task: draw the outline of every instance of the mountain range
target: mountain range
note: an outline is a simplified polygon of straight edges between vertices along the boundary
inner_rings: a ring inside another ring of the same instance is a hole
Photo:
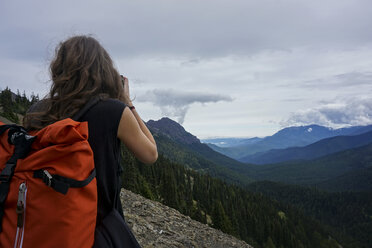
[[[229,182],[246,185],[252,182],[265,180],[310,186],[315,186],[327,190],[334,191],[338,189],[359,191],[372,189],[372,186],[368,179],[371,174],[372,156],[368,156],[372,153],[372,126],[359,126],[334,130],[316,125],[301,127],[286,128],[271,136],[257,142],[269,146],[277,146],[281,140],[290,140],[285,144],[304,144],[315,140],[315,143],[302,147],[272,150],[262,153],[255,154],[256,158],[260,158],[262,164],[258,165],[240,162],[217,152],[208,145],[201,143],[197,137],[188,132],[178,123],[168,118],[163,118],[157,121],[152,120],[146,123],[156,138],[159,151],[171,160],[185,165],[198,171],[218,177]],[[358,184],[354,183],[352,187],[348,188],[346,183],[357,180]],[[331,138],[318,139],[333,135]]]
[[[284,149],[275,149],[264,152],[261,152],[241,158],[240,161],[257,164],[263,164],[276,163],[293,160],[309,160],[317,158],[341,151],[358,147],[366,145],[372,143],[372,131],[371,131],[357,135],[345,136],[337,136],[329,138],[326,138],[306,146],[302,147],[292,147]]]
[[[202,165],[197,171],[218,177],[229,183],[234,183],[249,191],[253,191],[262,194],[270,199],[295,208],[318,221],[330,231],[332,237],[336,237],[343,247],[370,247],[372,240],[370,233],[372,229],[371,216],[372,203],[371,199],[372,185],[372,145],[370,137],[371,126],[347,128],[335,131],[322,127],[318,130],[329,130],[333,136],[319,135],[311,139],[309,134],[301,136],[301,132],[306,131],[310,133],[309,126],[300,128],[288,128],[275,137],[266,137],[266,143],[270,140],[279,140],[279,136],[292,136],[292,143],[297,134],[290,133],[291,129],[301,137],[308,136],[308,142],[315,141],[302,149],[308,150],[308,154],[314,153],[316,158],[301,159],[268,164],[248,164],[239,162],[218,153],[208,146],[202,143],[194,136],[185,130],[177,123],[167,118],[148,123],[151,131],[155,134],[160,153],[172,160],[174,154],[186,154],[188,156],[178,157],[177,161],[185,163],[191,168],[196,165]],[[236,194],[230,192],[226,197],[226,201]],[[327,137],[318,141],[319,137]],[[174,125],[179,128],[169,128]],[[228,163],[221,163],[222,159]],[[181,133],[172,133],[176,130]],[[163,126],[162,122],[168,124]],[[238,175],[236,180],[232,179]],[[164,145],[165,140],[168,145]],[[327,245],[323,247],[331,247]]]
[[[283,149],[291,147],[303,147],[324,139],[337,136],[348,135],[358,135],[372,130],[372,125],[368,126],[356,126],[347,128],[333,129],[317,125],[310,125],[306,126],[292,127],[285,128],[270,136],[263,138],[252,144],[226,147],[220,147],[215,144],[209,144],[210,147],[216,151],[243,162],[249,162],[249,156],[257,153],[264,152],[274,149]],[[209,143],[208,139],[203,142]]]

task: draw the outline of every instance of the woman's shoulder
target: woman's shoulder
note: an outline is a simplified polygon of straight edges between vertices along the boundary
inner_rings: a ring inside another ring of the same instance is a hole
[[[121,101],[117,99],[109,98],[101,98],[100,101],[102,105],[106,105],[111,106],[109,105],[113,106],[113,105],[117,106],[121,106],[125,107],[126,105]]]
[[[121,115],[126,106],[123,102],[117,99],[107,98],[104,99],[100,99],[100,100],[96,105],[94,108],[95,109],[98,111],[107,111],[111,113],[121,112],[120,113]],[[108,112],[107,114],[109,114]]]
[[[100,99],[97,104],[96,104],[83,116],[83,120],[87,120],[93,122],[102,127],[107,127],[117,129],[119,123],[126,105],[122,101],[115,99],[107,98],[105,99]]]

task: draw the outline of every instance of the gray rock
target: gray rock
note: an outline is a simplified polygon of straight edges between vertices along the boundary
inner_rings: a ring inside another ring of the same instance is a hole
[[[138,241],[143,248],[165,247],[170,248],[176,248],[180,247],[195,248],[203,247],[208,248],[253,248],[243,241],[208,226],[202,223],[193,220],[189,217],[183,215],[176,210],[168,207],[157,202],[149,200],[141,196],[123,189],[120,194],[126,221],[131,228]]]

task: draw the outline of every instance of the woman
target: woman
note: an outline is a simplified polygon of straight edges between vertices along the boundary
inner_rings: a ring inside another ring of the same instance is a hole
[[[103,219],[109,215],[114,207],[123,218],[122,206],[118,199],[121,185],[120,176],[121,168],[119,164],[120,156],[120,140],[142,163],[155,163],[158,154],[155,140],[139,116],[130,99],[128,79],[120,76],[107,52],[94,38],[86,36],[75,36],[59,44],[56,50],[55,57],[50,66],[50,71],[52,79],[52,85],[48,96],[43,102],[29,111],[24,120],[24,126],[28,129],[40,129],[59,120],[73,116],[93,98],[98,97],[102,100],[90,108],[79,121],[87,121],[89,130],[89,143],[93,151],[96,170],[98,197],[97,227],[101,226]]]

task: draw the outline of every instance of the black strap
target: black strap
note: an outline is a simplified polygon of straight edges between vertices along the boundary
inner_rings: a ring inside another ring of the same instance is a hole
[[[2,135],[5,131],[9,129],[8,136],[8,142],[12,145],[14,145],[14,151],[10,159],[6,163],[4,168],[0,174],[0,233],[2,230],[2,220],[4,213],[4,206],[6,198],[7,198],[10,186],[10,182],[13,176],[17,163],[18,159],[22,159],[26,157],[30,150],[33,142],[36,138],[36,136],[32,136],[28,135],[24,128],[20,126],[14,125],[2,125],[0,128],[0,135]]]
[[[80,109],[72,118],[73,120],[78,121],[79,121],[82,116],[91,108],[98,103],[101,99],[101,97],[99,96],[95,96],[86,103],[83,108]]]
[[[120,199],[120,194],[122,185],[122,181],[121,176],[123,172],[123,170],[122,166],[120,162],[121,158],[121,153],[120,151],[117,165],[118,169],[116,177],[116,187],[114,197],[114,209],[118,208],[118,206],[121,206]],[[122,215],[123,212],[122,211],[118,212]],[[124,216],[123,217],[124,219]]]
[[[84,187],[87,185],[95,178],[96,174],[96,170],[94,168],[87,179],[81,181],[61,176],[56,174],[52,175],[46,170],[39,170],[35,171],[33,177],[42,179],[44,183],[48,186],[52,188],[56,191],[63,194],[67,194],[69,188],[79,188]]]
[[[0,135],[1,135],[7,130],[11,127],[13,126],[17,126],[13,124],[9,124],[7,125],[1,125],[0,128]]]
[[[14,145],[14,151],[10,159],[6,163],[4,168],[0,174],[0,179],[1,185],[5,183],[9,183],[14,172],[18,159],[22,159],[26,157],[30,150],[33,142],[36,138],[35,136],[28,135],[26,131],[23,127],[15,125],[4,125],[0,127],[0,136],[9,128],[8,136],[8,140],[9,144]],[[3,195],[5,192],[0,191],[0,204],[3,203]],[[7,196],[7,191],[6,194]]]

